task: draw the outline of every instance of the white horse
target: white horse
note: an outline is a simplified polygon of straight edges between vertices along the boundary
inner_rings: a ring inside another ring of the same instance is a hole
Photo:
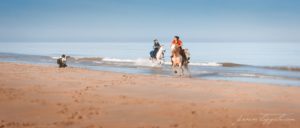
[[[156,54],[156,58],[153,58],[151,57],[152,62],[157,62],[159,64],[163,64],[164,62],[164,54],[166,50],[165,49],[163,45],[162,44]]]

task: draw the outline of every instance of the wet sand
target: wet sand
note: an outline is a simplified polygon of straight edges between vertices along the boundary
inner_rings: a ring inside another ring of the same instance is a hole
[[[53,66],[41,66],[24,64],[4,63],[0,63],[0,128],[22,128],[26,127],[35,128],[124,128],[300,128],[300,87],[283,86],[224,81],[206,80],[187,78],[169,77],[153,75],[137,75],[99,71],[95,71],[77,68],[71,68],[59,69]]]

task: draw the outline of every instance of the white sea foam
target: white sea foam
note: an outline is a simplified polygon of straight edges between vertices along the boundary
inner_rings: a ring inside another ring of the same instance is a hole
[[[51,57],[52,59],[56,59],[60,58],[56,56],[55,57]]]
[[[267,75],[260,74],[254,73],[226,73],[225,76],[238,77],[250,77],[254,78],[252,77],[257,78],[265,78],[280,79],[284,79],[282,77]]]
[[[238,76],[247,77],[261,77],[261,75],[257,74],[253,74],[241,73],[243,74],[238,74]]]
[[[194,66],[221,66],[223,65],[215,62],[202,62],[198,63],[196,62],[192,62],[190,63],[189,64],[189,65]],[[171,65],[171,62],[166,62],[163,64],[170,65]]]
[[[132,63],[132,65],[139,66],[155,67],[159,66],[161,65],[155,62],[150,61],[152,60],[142,58],[134,59],[126,59],[110,58],[103,58],[103,60],[101,61],[108,62],[123,63]]]
[[[115,62],[135,62],[135,60],[129,59],[125,59],[111,58],[103,58],[102,61]]]
[[[189,65],[198,66],[221,66],[223,65],[215,62],[206,62],[196,63],[192,62],[190,63],[189,64]]]
[[[133,63],[134,65],[143,66],[152,66],[152,67],[154,66],[161,65],[155,62],[152,62],[151,60],[143,58],[133,59],[123,59],[115,58],[111,58],[105,57],[107,58],[103,58],[102,61],[111,62],[129,63]],[[222,66],[222,64],[214,62],[202,62],[198,63],[196,62],[193,62],[189,63],[189,65],[196,66]],[[165,65],[171,65],[171,62],[168,61],[163,63]]]
[[[157,64],[152,62],[151,60],[147,59],[138,59],[135,61],[135,65],[140,66],[148,66],[153,67],[157,65]]]

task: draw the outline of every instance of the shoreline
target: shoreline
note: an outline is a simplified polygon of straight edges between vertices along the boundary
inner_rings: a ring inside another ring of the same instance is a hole
[[[105,71],[98,71],[87,69],[73,67],[62,69],[52,66],[46,66],[0,62],[0,126],[9,127],[68,127],[111,128],[115,127],[130,128],[149,128],[153,127],[158,128],[188,128],[192,127],[221,128],[239,127],[246,128],[277,128],[286,127],[295,128],[300,127],[300,103],[297,97],[300,97],[300,87],[294,86],[283,86],[243,82],[238,82],[218,80],[207,80],[196,78],[183,78],[154,75],[129,74]]]
[[[256,82],[248,81],[232,80],[214,79],[205,79],[197,77],[190,77],[186,76],[182,77],[173,75],[171,74],[167,75],[163,74],[157,74],[139,73],[134,73],[119,71],[114,71],[97,69],[93,69],[85,67],[81,67],[71,66],[67,65],[69,66],[66,68],[77,69],[86,70],[90,71],[103,72],[115,73],[131,75],[135,75],[139,76],[140,75],[145,76],[168,77],[166,78],[171,77],[175,78],[186,79],[208,81],[216,81],[231,82],[238,83],[255,84],[262,85],[279,86],[285,86],[290,87],[288,86],[295,87],[299,87],[297,86],[299,85],[278,84],[280,83],[270,83]],[[59,67],[55,65],[57,64],[40,63],[36,63],[36,64],[28,62],[1,62],[0,60],[0,64],[3,63],[15,64],[24,65],[38,66],[45,67],[57,68]]]
[[[189,64],[190,71],[192,78],[196,78],[212,80],[223,80],[234,81],[247,82],[267,84],[286,85],[291,86],[299,86],[300,76],[297,70],[300,67],[294,66],[281,66],[269,65],[261,66],[250,64],[243,64],[228,62],[217,61],[215,62],[208,62],[196,61]],[[83,67],[83,68],[101,71],[108,71],[125,73],[136,74],[158,74],[162,75],[173,76],[173,73],[171,71],[170,66],[168,61],[163,65],[157,65],[151,62],[145,58],[125,59],[119,58],[115,58],[96,56],[75,56],[77,55],[69,57],[68,64],[73,67]],[[56,62],[57,56],[51,55],[44,55],[4,53],[0,53],[0,58],[2,62],[26,63],[31,64],[42,64],[56,66]]]

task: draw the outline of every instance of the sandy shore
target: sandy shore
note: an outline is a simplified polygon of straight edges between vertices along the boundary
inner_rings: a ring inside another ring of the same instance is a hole
[[[152,75],[133,75],[118,73],[96,71],[74,68],[59,69],[55,67],[8,63],[0,63],[0,128],[8,127],[17,128],[29,127],[50,128],[64,127],[75,128],[183,128],[289,128],[300,128],[300,87],[296,87],[269,85],[235,82],[205,80],[186,78],[165,77]]]

